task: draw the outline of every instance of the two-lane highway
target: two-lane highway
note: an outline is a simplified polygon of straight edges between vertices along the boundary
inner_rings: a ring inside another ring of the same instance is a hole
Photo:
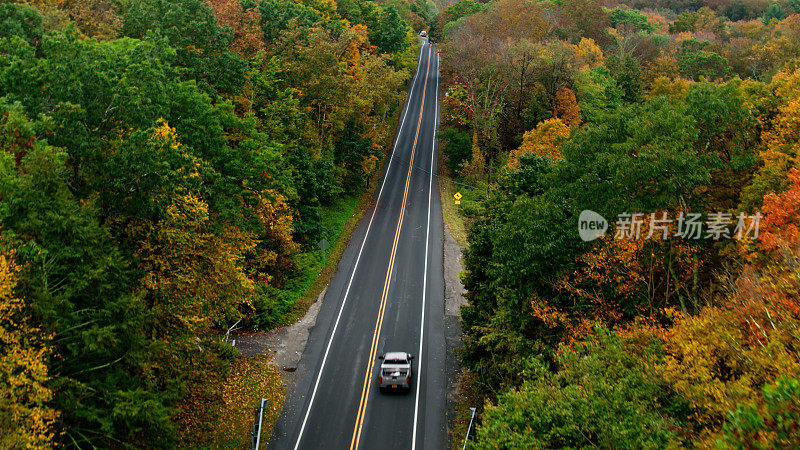
[[[372,204],[354,233],[328,289],[298,368],[295,388],[288,398],[273,431],[269,446],[283,449],[356,448],[440,449],[446,446],[445,417],[446,381],[445,377],[444,296],[442,269],[442,222],[440,202],[434,178],[435,168],[436,129],[438,121],[439,62],[435,47],[422,42],[416,74],[412,79],[391,156]],[[415,355],[412,388],[408,394],[380,394],[377,387],[377,357],[387,351],[405,351]]]

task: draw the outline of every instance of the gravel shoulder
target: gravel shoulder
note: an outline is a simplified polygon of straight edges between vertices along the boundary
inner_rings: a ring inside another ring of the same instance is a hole
[[[449,440],[451,444],[462,439],[453,432],[457,427],[458,413],[456,409],[461,401],[458,385],[460,361],[457,352],[461,345],[461,333],[459,308],[466,304],[465,290],[459,276],[463,268],[461,263],[462,249],[453,237],[445,223],[444,232],[444,256],[443,260],[444,268],[445,300],[445,317],[446,362],[445,366],[447,382],[447,421]]]

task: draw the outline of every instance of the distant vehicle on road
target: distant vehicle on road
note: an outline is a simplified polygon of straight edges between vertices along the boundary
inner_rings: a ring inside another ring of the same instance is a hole
[[[422,37],[426,37],[427,36],[427,32],[424,30],[423,29],[420,33],[421,38]]]
[[[379,379],[378,379],[379,391],[384,392],[391,390],[401,390],[410,391],[410,387],[412,375],[412,362],[414,356],[405,352],[388,352],[378,358],[381,360]]]

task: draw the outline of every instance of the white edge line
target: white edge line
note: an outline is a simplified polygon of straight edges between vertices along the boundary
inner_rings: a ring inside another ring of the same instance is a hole
[[[404,124],[408,112],[421,62],[424,46],[423,44],[420,53],[417,69],[412,80],[410,93],[406,101],[406,106],[398,133],[397,133],[387,169],[373,211],[352,272],[331,334],[326,347],[321,366],[318,373],[314,386],[294,448],[294,450],[298,450],[303,434],[316,394],[321,377],[324,370],[329,351],[337,329],[357,268],[376,213],[385,184],[391,169],[391,165]]]
[[[426,301],[428,260],[431,210],[432,186],[434,163],[436,133],[436,129],[438,118],[438,109],[439,105],[438,100],[439,76],[439,58],[437,53],[437,65],[436,69],[437,76],[435,102],[436,105],[435,112],[432,143],[429,190],[425,254],[421,318],[420,325],[420,334],[418,356],[417,354],[418,362],[414,413],[414,421],[412,437],[412,450],[416,449],[418,415],[419,407],[419,398],[421,386],[423,345]]]

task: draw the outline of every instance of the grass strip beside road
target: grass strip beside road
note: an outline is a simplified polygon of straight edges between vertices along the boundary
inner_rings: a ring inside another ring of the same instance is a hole
[[[289,290],[296,292],[298,297],[282,321],[282,325],[289,325],[304,316],[308,309],[317,299],[322,290],[328,285],[336,270],[339,261],[349,241],[349,237],[353,233],[369,204],[373,191],[372,187],[360,197],[349,196],[337,198],[332,205],[321,208],[320,212],[324,229],[329,233],[326,238],[331,245],[326,252],[325,267],[321,267],[322,253],[319,249],[299,255],[297,261],[301,271],[302,275],[292,280],[293,287]]]
[[[439,152],[438,157],[438,183],[441,200],[442,210],[444,221],[451,234],[461,248],[466,248],[468,245],[467,239],[469,222],[467,218],[460,214],[453,195],[457,192],[456,186],[447,169],[445,162],[446,156],[443,156],[443,152]]]

